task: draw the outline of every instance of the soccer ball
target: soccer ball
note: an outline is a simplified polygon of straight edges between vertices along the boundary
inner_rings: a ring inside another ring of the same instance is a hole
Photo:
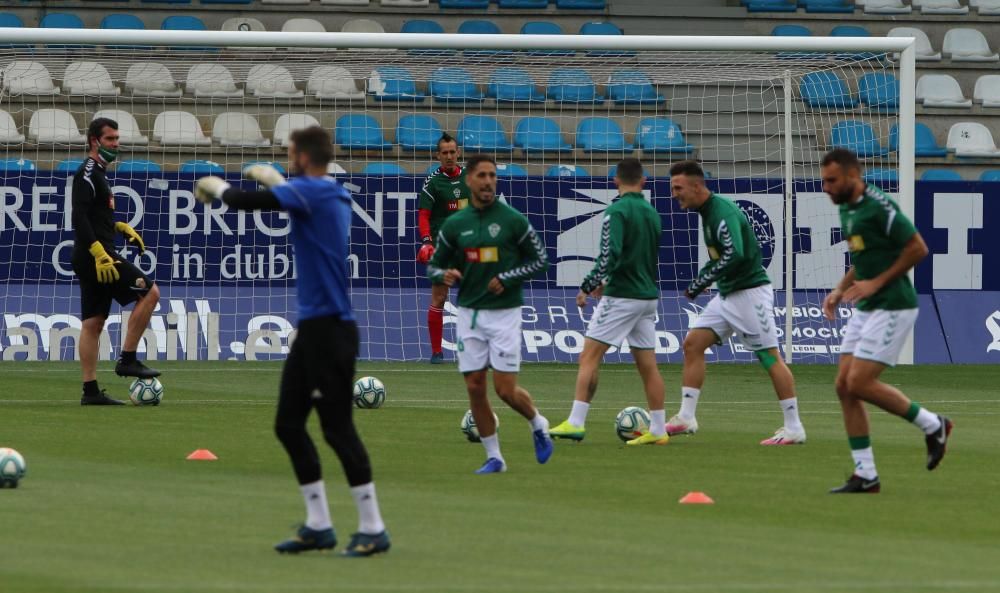
[[[470,409],[464,415],[460,424],[461,430],[469,442],[480,442],[481,440],[475,420]],[[493,414],[497,431],[499,428],[499,420],[495,413]]]
[[[149,405],[158,406],[162,398],[164,390],[163,386],[157,378],[137,378],[131,384],[129,390],[129,398],[134,405],[141,406]]]
[[[634,406],[630,406],[623,409],[617,416],[615,420],[615,427],[617,436],[623,441],[627,441],[636,438],[640,436],[649,430],[650,422],[650,416],[646,410],[642,408]]]
[[[12,448],[0,447],[0,488],[7,487],[16,488],[20,479],[26,474],[26,464],[22,455]]]
[[[385,400],[386,395],[385,388],[382,382],[376,378],[368,376],[358,379],[355,383],[353,389],[353,399],[356,407],[372,409],[381,407]]]

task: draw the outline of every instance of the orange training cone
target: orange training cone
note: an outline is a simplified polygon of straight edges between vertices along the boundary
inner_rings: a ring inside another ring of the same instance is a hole
[[[714,504],[714,500],[703,492],[690,492],[679,500],[679,504]]]
[[[197,449],[190,454],[185,458],[188,460],[207,460],[209,461],[218,459],[219,458],[208,449]]]

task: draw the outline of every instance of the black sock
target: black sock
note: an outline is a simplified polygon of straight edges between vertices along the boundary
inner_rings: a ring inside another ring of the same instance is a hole
[[[121,356],[121,362],[127,364],[134,363],[136,360],[136,351],[122,351]]]
[[[83,383],[83,394],[86,396],[95,396],[100,395],[100,391],[96,379],[91,381],[87,381]]]

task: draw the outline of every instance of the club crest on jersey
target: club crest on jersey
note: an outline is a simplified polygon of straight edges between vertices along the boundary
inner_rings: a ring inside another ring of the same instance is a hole
[[[848,238],[849,251],[853,252],[857,252],[865,250],[865,245],[862,236],[858,235],[853,235]]]
[[[492,247],[465,248],[464,252],[466,261],[472,263],[493,263],[499,261],[498,252],[498,247]]]
[[[496,238],[501,230],[500,224],[495,223],[491,223],[487,228],[491,238]]]
[[[460,198],[461,194],[461,189],[457,187],[453,189],[453,193],[454,197],[456,200]]]

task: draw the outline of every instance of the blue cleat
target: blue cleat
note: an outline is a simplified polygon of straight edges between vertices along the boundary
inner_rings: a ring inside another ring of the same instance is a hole
[[[360,533],[354,533],[347,547],[340,555],[347,557],[366,557],[381,553],[387,552],[391,546],[391,543],[387,531],[383,531],[375,535]]]
[[[545,430],[534,430],[533,436],[536,458],[539,464],[545,464],[554,452],[554,445],[552,440]]]
[[[507,468],[505,463],[503,460],[491,457],[487,459],[481,467],[473,473],[480,474],[488,474],[505,472]]]
[[[429,358],[429,363],[433,365],[442,364],[444,363],[444,359],[443,352],[439,352],[437,353],[433,353],[430,359]]]
[[[296,536],[281,542],[273,547],[280,553],[296,554],[300,552],[314,550],[329,550],[335,547],[337,542],[334,530],[331,528],[319,530],[314,530],[304,525],[298,529]]]

